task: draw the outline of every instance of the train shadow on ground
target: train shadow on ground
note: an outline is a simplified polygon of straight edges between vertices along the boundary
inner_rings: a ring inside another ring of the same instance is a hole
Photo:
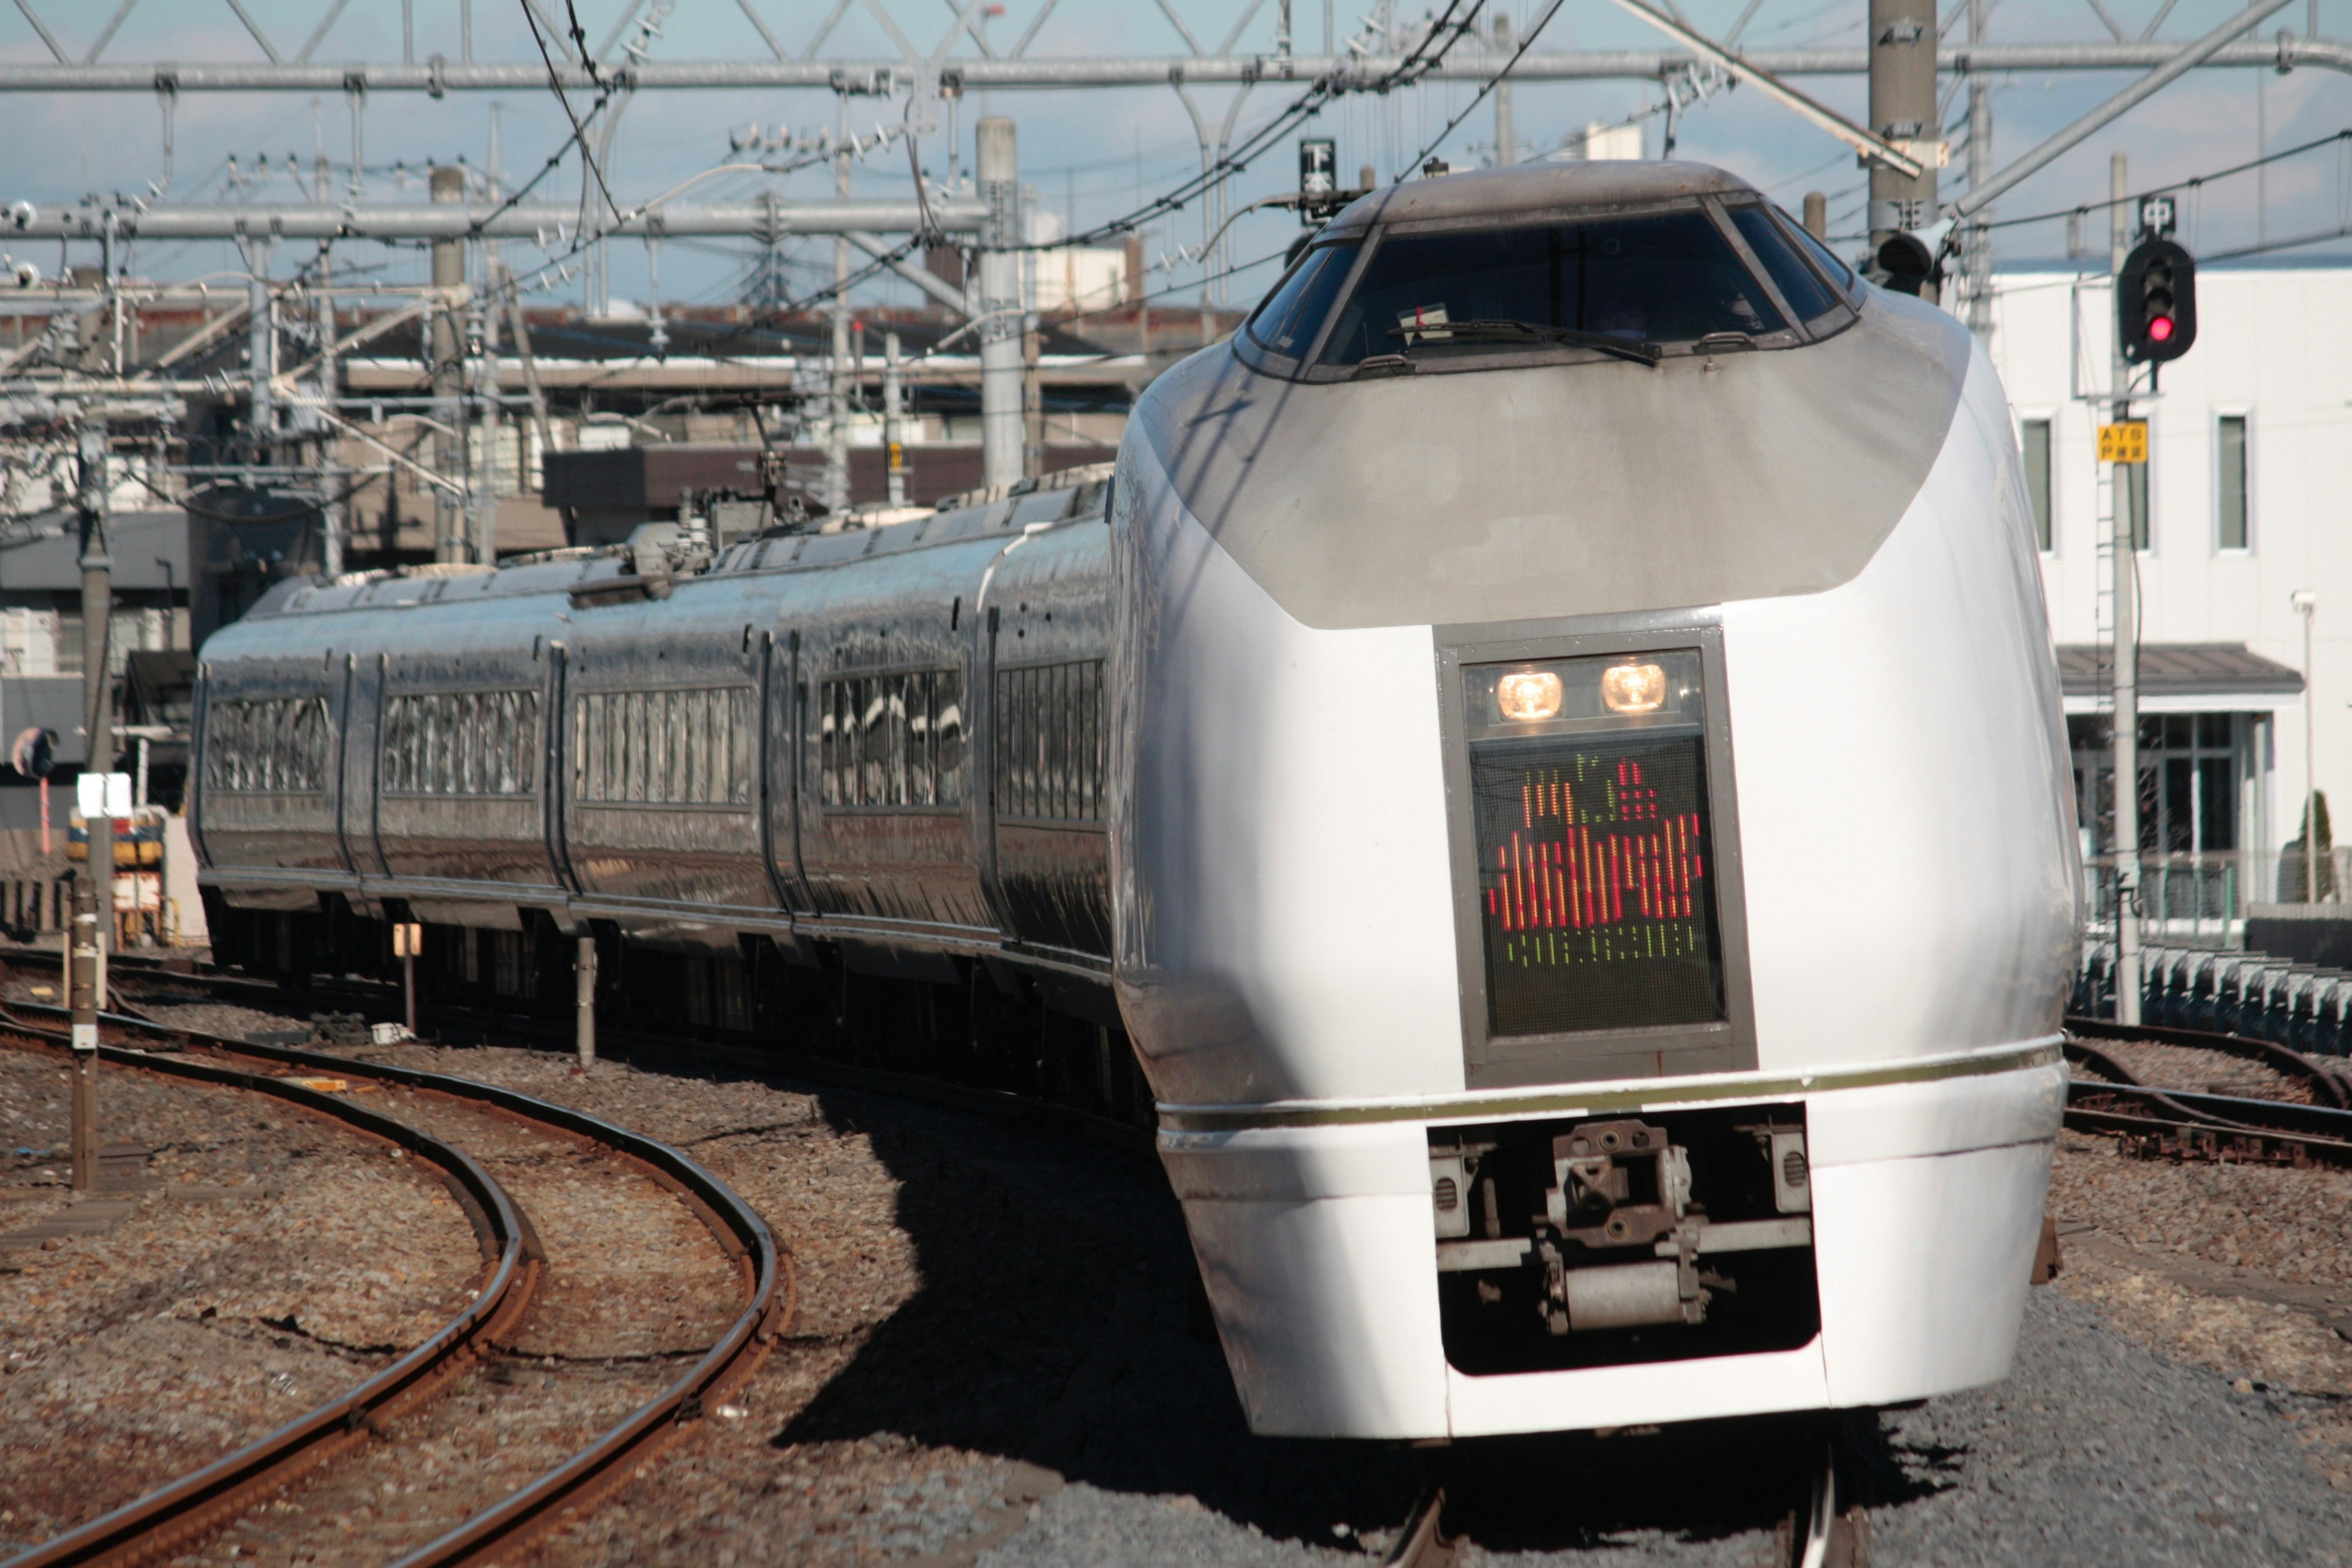
[[[1003,1127],[956,1113],[825,1089],[820,1100],[837,1129],[863,1132],[899,1184],[898,1223],[918,1247],[924,1285],[775,1438],[777,1446],[858,1439],[886,1433],[1029,1461],[1107,1491],[1184,1498],[1273,1538],[1345,1548],[1366,1533],[1394,1530],[1428,1473],[1449,1486],[1448,1530],[1496,1550],[1559,1551],[1644,1531],[1700,1541],[1780,1528],[1800,1498],[1827,1428],[1820,1419],[1759,1419],[1670,1426],[1653,1433],[1498,1440],[1420,1452],[1400,1445],[1256,1438],[1248,1432],[1219,1347],[1198,1337],[1187,1301],[1194,1268],[1178,1208],[1155,1162],[1059,1132]],[[1903,1490],[1896,1465],[1871,1448],[1879,1428],[1865,1418],[1858,1458],[1885,1501]]]

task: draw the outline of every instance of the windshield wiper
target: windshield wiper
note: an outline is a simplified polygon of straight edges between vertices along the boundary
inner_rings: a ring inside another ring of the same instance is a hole
[[[1661,362],[1662,350],[1655,342],[1629,340],[1546,324],[1509,319],[1475,319],[1410,328],[1391,328],[1388,335],[1412,340],[1555,341],[1596,351],[1654,367]]]

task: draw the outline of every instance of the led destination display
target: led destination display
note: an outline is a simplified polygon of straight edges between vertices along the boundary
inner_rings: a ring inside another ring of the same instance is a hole
[[[1476,668],[1466,673],[1480,912],[1492,1035],[1519,1037],[1713,1022],[1724,1016],[1698,659],[1692,652]]]

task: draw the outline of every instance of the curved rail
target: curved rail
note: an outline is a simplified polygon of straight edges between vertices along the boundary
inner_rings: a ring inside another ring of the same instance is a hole
[[[2070,1015],[2063,1021],[2069,1035],[2110,1039],[2140,1039],[2219,1052],[2258,1063],[2305,1086],[2313,1093],[2315,1103],[2340,1110],[2352,1109],[2352,1089],[2331,1068],[2313,1058],[2273,1042],[2243,1036],[2158,1026],[2123,1025],[2110,1019]]]
[[[423,1394],[460,1358],[513,1324],[527,1308],[541,1270],[537,1244],[521,1212],[502,1186],[471,1156],[391,1117],[292,1082],[219,1064],[159,1056],[101,1044],[101,1058],[166,1075],[270,1094],[383,1137],[442,1169],[460,1194],[490,1257],[490,1276],[463,1310],[419,1345],[367,1380],[234,1452],[75,1529],[5,1560],[0,1568],[57,1568],[133,1562],[163,1552],[225,1521],[363,1430],[371,1417],[405,1397]],[[28,1037],[61,1043],[69,1037],[0,1011],[0,1026]]]
[[[689,1204],[746,1279],[747,1304],[714,1346],[656,1395],[556,1468],[398,1560],[391,1568],[435,1568],[472,1562],[551,1519],[554,1510],[616,1482],[634,1460],[753,1371],[793,1313],[796,1287],[789,1256],[778,1246],[764,1221],[727,1184],[686,1154],[667,1144],[584,1112],[508,1089],[447,1075],[292,1047],[258,1045],[120,1014],[104,1013],[100,1022],[120,1030],[221,1052],[393,1083],[482,1103],[508,1115],[571,1131],[626,1155]],[[117,1058],[146,1067],[160,1059],[147,1053],[116,1050]],[[25,1559],[20,1568],[46,1567],[46,1560]]]
[[[2352,1111],[2340,1107],[2162,1089],[2145,1084],[2121,1060],[2083,1040],[2069,1037],[2064,1047],[2069,1059],[2092,1068],[2109,1081],[2076,1079],[2069,1084],[2065,1122],[2080,1131],[2115,1132],[2139,1139],[2154,1152],[2187,1158],[2312,1163],[2352,1166]],[[2105,1039],[2144,1038],[2210,1049],[2209,1042],[2224,1039],[2238,1047],[2259,1043],[2189,1031],[2128,1028],[2102,1021]],[[2330,1076],[2306,1061],[2305,1066],[2332,1083]]]

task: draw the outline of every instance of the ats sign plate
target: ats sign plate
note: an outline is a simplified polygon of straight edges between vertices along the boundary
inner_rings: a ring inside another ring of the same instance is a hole
[[[2104,463],[2145,464],[2147,460],[2147,424],[2144,419],[2101,425],[2098,428],[2097,460]]]

